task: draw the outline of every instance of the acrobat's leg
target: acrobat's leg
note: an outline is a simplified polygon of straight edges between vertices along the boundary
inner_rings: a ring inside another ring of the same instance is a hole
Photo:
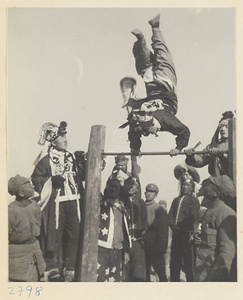
[[[143,79],[144,75],[149,68],[152,70],[153,60],[153,55],[149,49],[147,48],[146,41],[142,32],[139,29],[135,29],[131,32],[137,37],[137,41],[134,43],[133,50],[133,54],[135,58],[135,64],[137,72]]]
[[[159,27],[160,23],[160,14],[151,19],[149,22],[152,28],[152,47],[154,51],[153,71],[154,75],[154,80],[158,83],[163,85],[169,90],[167,91],[172,91],[176,93],[177,79],[174,65],[171,54],[166,44]]]

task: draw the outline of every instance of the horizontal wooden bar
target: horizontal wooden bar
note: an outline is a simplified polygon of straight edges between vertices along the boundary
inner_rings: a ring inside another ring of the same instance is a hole
[[[102,152],[102,156],[109,156],[124,155],[124,156],[128,155],[132,155],[132,153],[130,152]],[[164,151],[166,152],[142,152],[141,151],[140,156],[149,155],[170,155],[170,152],[168,151]],[[210,152],[208,151],[196,151],[192,153],[195,154],[207,154]],[[218,150],[219,155],[220,154],[224,153],[228,153],[228,151],[226,150]],[[182,152],[180,152],[176,155],[186,155],[186,154],[183,150]]]

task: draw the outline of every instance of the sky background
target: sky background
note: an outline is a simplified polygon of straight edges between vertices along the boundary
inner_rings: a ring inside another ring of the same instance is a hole
[[[157,14],[161,14],[161,29],[168,47],[172,54],[178,78],[177,93],[179,106],[177,117],[190,128],[191,136],[188,147],[192,147],[199,141],[203,142],[197,150],[201,150],[210,142],[222,113],[227,110],[236,110],[235,44],[235,10],[231,8],[180,9],[172,8],[157,9],[139,8],[32,8],[13,8],[8,10],[8,170],[8,177],[14,176],[18,173],[24,176],[30,176],[34,169],[33,162],[41,150],[46,154],[46,149],[37,144],[41,127],[46,121],[58,124],[64,120],[68,123],[68,147],[70,151],[83,150],[87,152],[91,126],[96,125],[106,125],[105,152],[129,152],[129,143],[127,139],[127,128],[123,129],[118,128],[127,118],[126,110],[121,108],[123,101],[119,86],[120,79],[127,75],[136,78],[138,87],[137,96],[145,97],[144,83],[136,73],[132,49],[135,38],[130,32],[136,27],[142,30],[150,48],[152,32],[148,20]],[[185,157],[181,155],[176,157],[164,156],[145,156],[137,159],[142,170],[140,175],[143,192],[147,183],[156,183],[160,190],[157,200],[164,199],[170,204],[178,194],[178,183],[173,174],[174,167],[179,163],[183,163]],[[159,137],[151,136],[143,138],[142,152],[151,151],[168,151],[175,147],[175,138],[171,133],[160,132]],[[114,157],[106,157],[106,169],[102,173],[102,191],[114,165]],[[207,167],[198,170],[202,180],[208,176]]]

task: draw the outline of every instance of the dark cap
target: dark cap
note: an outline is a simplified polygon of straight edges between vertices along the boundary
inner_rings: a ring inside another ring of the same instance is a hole
[[[17,195],[19,191],[23,185],[23,184],[27,183],[30,179],[19,175],[18,173],[16,176],[9,179],[8,184],[8,190],[9,194],[13,195]]]
[[[159,189],[157,185],[155,184],[151,184],[153,183],[149,184],[146,186],[146,191],[150,191],[155,192],[158,194],[159,193]]]

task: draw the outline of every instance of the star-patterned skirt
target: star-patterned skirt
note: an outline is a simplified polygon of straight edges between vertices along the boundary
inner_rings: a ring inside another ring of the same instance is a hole
[[[123,250],[121,249],[110,249],[99,246],[98,249],[98,255],[97,276],[97,282],[121,282],[122,280],[122,258]]]

